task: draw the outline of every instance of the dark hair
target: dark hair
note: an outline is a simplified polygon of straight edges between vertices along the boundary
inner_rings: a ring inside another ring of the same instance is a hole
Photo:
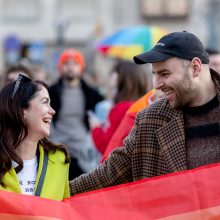
[[[16,82],[12,82],[5,86],[0,93],[0,184],[4,187],[3,177],[7,171],[11,168],[13,159],[18,165],[16,168],[16,173],[23,169],[23,162],[16,152],[16,148],[26,139],[28,134],[28,130],[26,124],[24,120],[23,109],[27,109],[31,100],[35,97],[37,92],[41,90],[43,87],[47,88],[46,83],[39,81],[32,81],[26,82],[21,80],[19,87],[12,99],[12,96]],[[69,156],[65,146],[61,145],[57,145],[46,138],[42,138],[39,142],[46,152],[54,152],[57,150],[62,150],[65,154],[65,163],[69,163]]]
[[[147,92],[148,83],[147,74],[145,69],[144,66],[141,66],[137,65],[130,61],[120,61],[113,67],[112,72],[116,72],[118,74],[117,85],[117,93],[115,97],[114,102],[117,103],[124,100],[125,101],[134,101],[141,97],[142,96]]]

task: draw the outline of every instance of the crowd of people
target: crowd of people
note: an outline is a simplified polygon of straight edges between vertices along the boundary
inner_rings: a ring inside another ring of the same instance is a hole
[[[134,57],[134,61],[116,61],[109,75],[110,89],[107,95],[101,94],[97,88],[93,88],[83,77],[86,67],[86,63],[81,52],[73,48],[64,50],[59,56],[58,65],[59,79],[48,87],[45,71],[37,66],[28,68],[21,64],[8,67],[4,75],[4,82],[0,94],[0,189],[9,191],[59,200],[84,192],[170,173],[187,170],[214,163],[220,162],[220,131],[219,127],[220,117],[220,55],[218,51],[209,48],[205,49],[202,43],[194,34],[187,32],[174,32],[163,36],[151,50]],[[152,64],[152,77],[151,79],[144,64]],[[147,87],[152,79],[152,88]]]

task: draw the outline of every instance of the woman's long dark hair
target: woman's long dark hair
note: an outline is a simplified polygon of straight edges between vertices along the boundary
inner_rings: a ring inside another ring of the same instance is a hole
[[[142,66],[132,63],[134,62],[128,61],[120,61],[113,67],[112,72],[116,72],[118,76],[117,83],[117,91],[116,95],[114,99],[114,103],[117,103],[121,101],[135,101],[146,93],[148,89],[148,82],[146,69]]]
[[[26,82],[22,79],[13,97],[13,95],[15,86],[15,82],[10,83],[4,87],[0,93],[0,185],[5,186],[3,182],[3,177],[7,171],[11,168],[13,159],[18,165],[16,168],[16,173],[23,169],[23,161],[16,152],[16,148],[26,139],[28,135],[28,131],[27,126],[24,119],[23,109],[27,109],[29,106],[29,102],[35,97],[37,92],[41,90],[44,86],[48,90],[46,83],[39,81],[32,81]],[[41,144],[45,151],[52,152],[54,153],[57,150],[62,150],[65,154],[65,163],[69,163],[69,155],[65,146],[56,144],[50,141],[46,138],[42,138],[38,143]]]

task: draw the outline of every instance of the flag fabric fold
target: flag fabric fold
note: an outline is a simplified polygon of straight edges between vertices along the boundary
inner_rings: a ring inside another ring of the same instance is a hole
[[[0,220],[59,220],[57,219],[67,220],[71,219],[78,220],[113,220],[122,220],[126,219],[133,220],[159,219],[164,220],[186,220],[195,219],[200,220],[204,219],[209,220],[220,219],[220,164],[215,164],[196,169],[148,179],[94,191],[75,196],[61,201],[56,201],[32,196],[28,196],[4,191],[0,191]]]

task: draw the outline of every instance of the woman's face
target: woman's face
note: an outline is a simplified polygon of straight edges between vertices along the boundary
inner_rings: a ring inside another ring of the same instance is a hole
[[[41,85],[41,89],[36,93],[34,98],[29,102],[29,108],[24,110],[24,118],[26,122],[28,130],[28,138],[30,138],[34,141],[38,141],[43,138],[49,136],[50,132],[50,127],[52,119],[52,117],[55,113],[55,112],[50,105],[50,100],[48,92],[46,88],[42,86]]]

